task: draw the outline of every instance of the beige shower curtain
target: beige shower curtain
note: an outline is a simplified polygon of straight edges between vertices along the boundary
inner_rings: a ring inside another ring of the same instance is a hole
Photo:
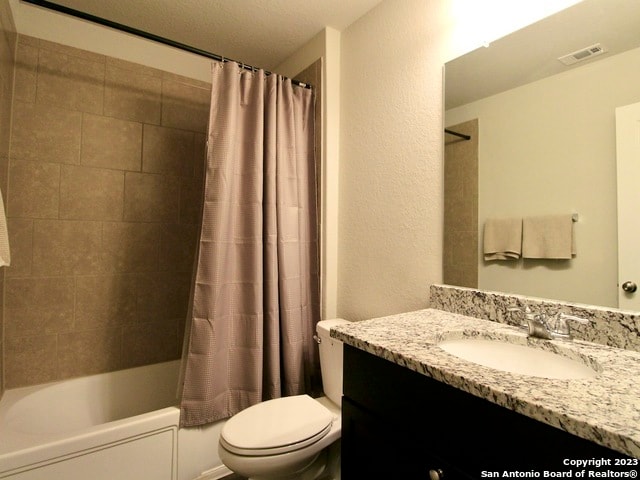
[[[272,74],[246,71],[233,62],[215,63],[212,68],[212,91],[208,138],[203,218],[184,349],[181,400],[181,426],[200,425],[224,418],[263,400],[308,392],[319,376],[317,350],[311,338],[319,316],[319,282],[314,144],[314,114],[313,91],[290,84],[291,80]]]

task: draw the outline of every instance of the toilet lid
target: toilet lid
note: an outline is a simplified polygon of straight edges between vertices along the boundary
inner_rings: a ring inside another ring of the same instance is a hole
[[[300,395],[280,398],[259,403],[244,410],[230,418],[223,426],[220,439],[224,447],[230,452],[245,455],[271,455],[296,450],[314,443],[324,436],[329,432],[334,416],[328,409],[307,395]]]

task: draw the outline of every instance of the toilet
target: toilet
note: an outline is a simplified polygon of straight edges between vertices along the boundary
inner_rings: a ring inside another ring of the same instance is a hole
[[[247,408],[230,418],[223,426],[218,447],[220,459],[232,471],[251,480],[292,480],[339,479],[341,418],[343,343],[329,336],[330,329],[335,325],[349,323],[342,319],[318,321],[315,338],[319,345],[320,361],[324,396],[315,399],[307,395],[291,396],[265,401]]]

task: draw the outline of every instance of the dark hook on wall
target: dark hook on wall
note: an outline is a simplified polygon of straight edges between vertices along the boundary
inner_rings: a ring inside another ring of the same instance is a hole
[[[459,137],[465,140],[470,140],[472,136],[468,135],[459,133],[448,129],[444,129],[444,131],[445,133]]]

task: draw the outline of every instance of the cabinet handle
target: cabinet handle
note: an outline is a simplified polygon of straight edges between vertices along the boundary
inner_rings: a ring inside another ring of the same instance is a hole
[[[429,479],[432,480],[443,480],[444,476],[443,470],[439,469],[432,469],[430,470],[429,471]]]

